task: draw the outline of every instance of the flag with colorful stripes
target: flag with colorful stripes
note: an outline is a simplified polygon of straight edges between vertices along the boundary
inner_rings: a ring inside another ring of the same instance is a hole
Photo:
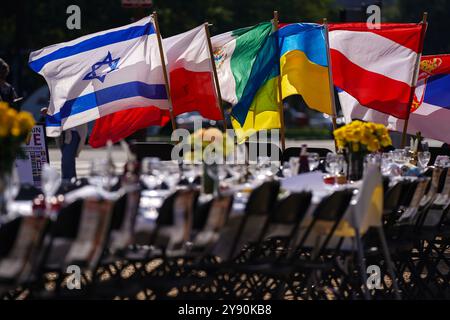
[[[260,130],[280,128],[279,100],[278,93],[279,60],[277,46],[277,33],[272,33],[272,23],[267,22],[250,27],[244,28],[218,35],[212,38],[212,42],[221,91],[223,100],[232,104],[231,117],[233,126],[240,141]]]

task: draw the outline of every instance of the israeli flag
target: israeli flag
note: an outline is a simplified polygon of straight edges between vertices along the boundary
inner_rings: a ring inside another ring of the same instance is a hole
[[[147,17],[132,24],[117,28],[89,35],[67,42],[46,47],[30,54],[29,63],[30,67],[45,78],[49,86],[51,99],[46,120],[48,136],[59,136],[62,130],[66,130],[118,111],[138,107],[155,106],[159,108],[169,110],[169,106],[157,39],[152,17]]]

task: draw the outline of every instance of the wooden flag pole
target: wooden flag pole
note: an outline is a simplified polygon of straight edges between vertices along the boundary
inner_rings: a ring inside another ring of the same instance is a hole
[[[328,25],[327,18],[323,18],[323,23],[325,31],[326,49],[327,54],[328,70],[329,83],[330,95],[332,111],[332,121],[333,131],[337,129],[337,123],[336,119],[337,117],[336,104],[334,92],[334,88],[332,72],[331,58],[330,54],[329,37],[329,30]],[[335,140],[335,149],[337,152],[337,145]]]
[[[281,128],[280,137],[283,153],[285,150],[285,131],[284,114],[283,101],[282,96],[281,75],[281,70],[280,70],[280,74],[278,77],[278,83],[279,107],[280,124]],[[275,33],[279,28],[278,23],[279,25],[279,18],[278,11],[274,11],[273,14],[273,18],[272,22]],[[279,45],[277,40],[277,44],[278,52],[279,54]],[[279,65],[279,60],[278,63]],[[279,67],[280,68],[280,64]]]
[[[408,124],[412,105],[413,101],[418,78],[421,56],[422,56],[423,46],[424,39],[427,26],[427,21],[428,13],[424,11],[423,16],[422,23],[422,28],[420,42],[420,46],[415,65],[414,69],[413,82],[411,91],[408,104],[407,116],[404,121],[404,125],[403,129],[402,136],[401,148],[404,148],[406,144],[406,140]]]
[[[337,118],[336,104],[334,92],[334,87],[332,73],[332,69],[330,53],[329,38],[329,30],[328,25],[327,18],[323,18],[323,23],[325,30],[326,49],[327,51],[328,72],[329,80],[330,94],[332,110],[332,117],[333,129],[336,130],[337,128],[336,118]]]
[[[226,132],[227,128],[227,125],[224,111],[222,105],[222,99],[218,77],[212,47],[209,30],[209,24],[206,22],[204,25],[205,31],[206,33],[209,50],[210,55],[210,59],[212,67],[214,79],[216,90],[218,101],[218,106],[221,112],[223,121],[223,127]]]
[[[169,108],[170,116],[172,127],[173,130],[176,130],[176,125],[175,118],[173,114],[173,109],[171,97],[169,84],[168,77],[165,60],[161,37],[159,27],[156,10],[154,11],[152,15],[156,33],[157,34],[157,38],[160,55],[162,66],[165,83],[166,92],[168,97]]]

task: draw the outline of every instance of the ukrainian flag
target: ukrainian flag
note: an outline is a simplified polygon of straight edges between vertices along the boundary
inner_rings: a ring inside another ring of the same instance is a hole
[[[325,29],[323,25],[308,23],[296,23],[285,26],[279,30],[280,62],[280,66],[282,93],[283,99],[289,96],[297,94],[302,96],[307,105],[311,108],[323,113],[332,114],[332,107],[330,87],[328,65],[326,42],[325,37]]]
[[[239,142],[243,142],[248,137],[260,130],[279,129],[281,126],[279,110],[279,106],[278,81],[280,72],[279,65],[278,31],[268,35],[263,45],[259,51],[255,61],[253,65],[249,79],[246,84],[241,98],[237,104],[232,109],[231,113],[232,124],[234,128]]]

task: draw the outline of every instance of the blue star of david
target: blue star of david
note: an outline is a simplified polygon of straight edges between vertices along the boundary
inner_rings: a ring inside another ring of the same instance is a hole
[[[91,70],[83,79],[84,80],[90,80],[97,79],[101,82],[103,83],[107,74],[117,69],[117,65],[120,58],[112,59],[111,52],[110,54],[109,50],[107,55],[103,60],[92,65]],[[97,74],[97,70],[103,65],[107,65],[109,66],[109,70],[101,74]]]

